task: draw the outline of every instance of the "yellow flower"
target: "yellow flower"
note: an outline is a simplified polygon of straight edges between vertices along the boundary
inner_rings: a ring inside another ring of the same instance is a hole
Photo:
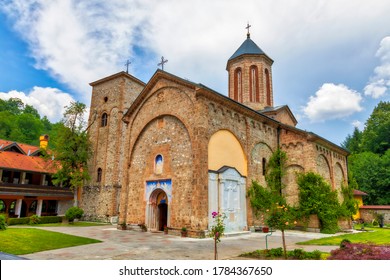
[[[297,221],[294,221],[294,225],[298,224],[297,223]]]

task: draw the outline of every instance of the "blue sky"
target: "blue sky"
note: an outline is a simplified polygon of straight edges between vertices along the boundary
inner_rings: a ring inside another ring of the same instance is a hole
[[[204,84],[227,96],[227,82],[226,61],[246,38],[246,23],[251,23],[251,37],[273,60],[273,84],[275,105],[288,105],[299,121],[298,127],[318,134],[337,144],[342,142],[356,125],[362,130],[365,122],[379,101],[390,101],[390,2],[382,0],[356,1],[268,0],[217,1],[197,0],[191,1],[169,0],[162,1],[120,0],[104,1],[98,0],[82,1],[60,0],[47,1],[41,0],[0,0],[0,98],[18,97],[37,108],[42,116],[46,114],[51,121],[57,121],[61,118],[64,106],[72,100],[77,100],[89,105],[91,94],[90,82],[126,69],[124,65],[128,58],[132,62],[129,72],[146,83],[153,74],[162,55],[168,59],[165,70],[180,77]]]

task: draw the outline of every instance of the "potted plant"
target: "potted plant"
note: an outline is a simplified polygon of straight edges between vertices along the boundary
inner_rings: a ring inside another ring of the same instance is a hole
[[[147,226],[145,224],[141,224],[139,225],[140,227],[142,232],[147,232]]]
[[[181,237],[187,237],[188,233],[186,227],[182,227],[181,232]]]
[[[384,214],[380,213],[378,213],[377,216],[378,221],[380,229],[381,228],[383,228],[384,224]]]
[[[127,225],[125,221],[123,221],[123,222],[119,224],[119,225],[122,230],[126,230],[127,229]]]
[[[267,226],[263,226],[262,229],[263,234],[264,233],[268,233],[269,231],[269,227]]]

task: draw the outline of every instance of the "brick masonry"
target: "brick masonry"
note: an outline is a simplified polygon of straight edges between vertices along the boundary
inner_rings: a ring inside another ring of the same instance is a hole
[[[252,179],[266,185],[262,167],[279,145],[288,155],[287,176],[283,179],[286,186],[284,192],[289,203],[298,204],[298,188],[295,180],[296,172],[314,171],[324,176],[334,189],[339,190],[342,183],[347,183],[346,151],[324,139],[316,135],[296,128],[293,118],[285,109],[269,117],[254,110],[264,109],[264,92],[259,104],[238,103],[201,85],[187,81],[163,71],[158,70],[146,85],[127,73],[121,72],[93,83],[89,136],[93,146],[94,154],[90,163],[91,181],[83,190],[81,205],[89,220],[108,220],[113,216],[119,216],[119,221],[129,224],[146,224],[150,212],[157,211],[155,197],[146,197],[146,183],[152,181],[171,180],[171,195],[168,199],[168,225],[174,232],[184,226],[195,236],[207,230],[209,225],[208,200],[208,143],[213,134],[221,130],[230,131],[240,143],[247,162],[246,188],[249,189]],[[236,60],[228,65],[230,95],[232,84],[232,72],[235,67],[249,68],[252,62],[256,64],[261,75],[260,88],[265,91],[263,70],[267,68],[271,76],[271,61],[264,57],[252,59]],[[259,222],[253,214],[247,200],[247,225],[251,226]],[[163,159],[162,171],[156,172],[156,158],[160,154]],[[108,116],[108,123],[102,127],[102,117],[105,112]],[[102,170],[100,182],[98,178],[98,168]],[[271,97],[273,96],[271,79]]]

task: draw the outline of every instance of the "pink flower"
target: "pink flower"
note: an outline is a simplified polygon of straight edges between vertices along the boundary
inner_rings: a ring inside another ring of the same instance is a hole
[[[216,232],[215,235],[217,239],[219,235],[219,232]]]
[[[288,225],[289,223],[290,222],[285,222],[285,225]]]
[[[216,211],[212,212],[212,217],[215,218],[218,214],[218,212],[214,212]]]

